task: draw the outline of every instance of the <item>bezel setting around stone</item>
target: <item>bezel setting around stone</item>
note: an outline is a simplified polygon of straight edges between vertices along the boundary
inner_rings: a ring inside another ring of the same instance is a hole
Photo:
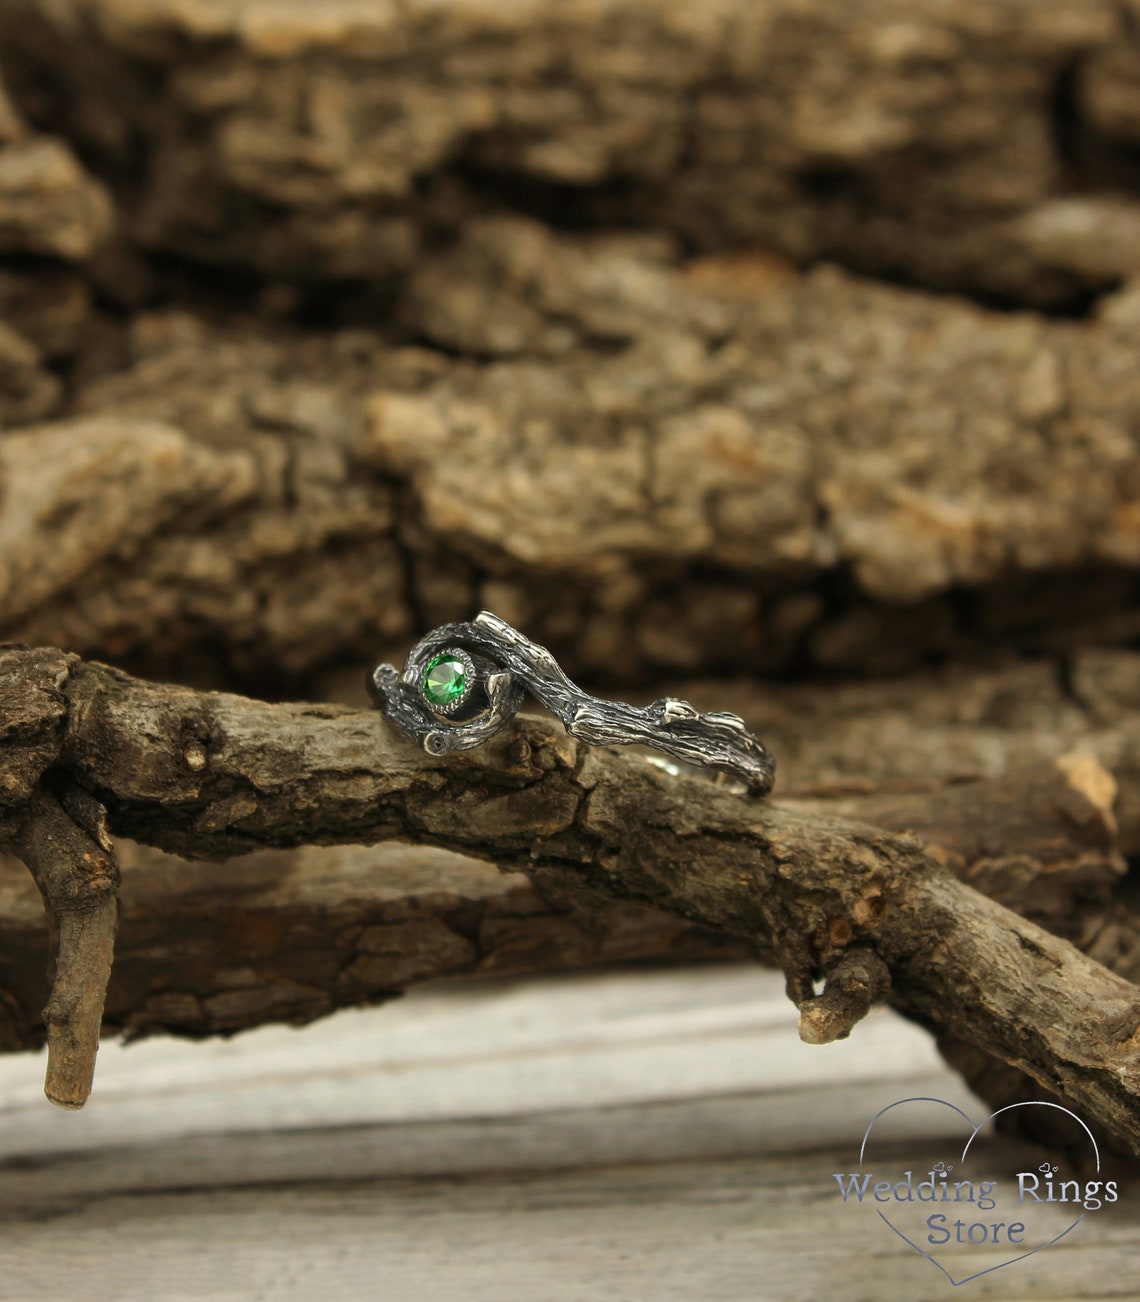
[[[473,657],[462,647],[449,647],[431,657],[419,677],[418,687],[421,695],[430,710],[438,716],[447,718],[461,711],[469,701],[476,685],[477,672]],[[463,667],[462,685],[459,692],[444,702],[436,701],[428,691],[427,677],[435,667],[449,661],[459,662]]]

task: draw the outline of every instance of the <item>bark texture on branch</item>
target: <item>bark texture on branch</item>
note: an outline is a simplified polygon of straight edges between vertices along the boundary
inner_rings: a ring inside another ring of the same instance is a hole
[[[890,0],[849,5],[832,0],[727,0],[695,8],[684,0],[532,0],[524,5],[363,3],[341,0],[303,7],[284,0],[162,0],[140,5],[115,0],[9,1],[2,29],[9,73],[32,114],[61,122],[132,195],[127,219],[134,239],[151,248],[293,277],[386,277],[408,271],[432,236],[510,198],[555,216],[571,204],[594,219],[664,226],[706,246],[756,240],[805,262],[823,257],[941,287],[998,293],[1034,303],[1066,302],[1136,272],[1140,208],[1135,199],[1132,153],[1140,136],[1140,45],[1134,8],[1111,0],[1005,0],[980,6],[961,0],[931,8]]]
[[[162,1031],[196,1036],[236,1030],[270,1019],[302,1022],[345,1004],[380,999],[422,980],[463,974],[490,975],[647,958],[663,961],[752,956],[751,944],[645,906],[603,898],[585,904],[547,880],[541,893],[524,877],[458,855],[421,846],[306,847],[293,851],[259,851],[225,863],[196,865],[129,842],[118,849],[124,873],[118,954],[105,1017],[106,1028],[136,1037]],[[877,797],[792,803],[906,832],[920,814],[928,851],[970,884],[1084,948],[1101,932],[1122,866],[1114,850],[1108,809],[1089,800],[1066,767],[1042,763],[1005,782],[975,782],[949,787],[909,801]],[[37,1044],[44,1033],[38,1014],[44,1000],[42,911],[25,870],[10,863],[0,881],[0,986],[10,999],[5,1049]]]
[[[303,847],[296,850],[257,851],[223,864],[191,863],[130,842],[120,842],[122,916],[104,1019],[104,1031],[136,1038],[161,1032],[196,1037],[230,1033],[271,1021],[306,1022],[342,1007],[384,1000],[421,981],[454,976],[496,976],[637,960],[676,962],[751,956],[748,944],[646,906],[613,900],[582,908],[549,889],[540,894],[525,876],[446,851],[400,845]],[[35,1047],[45,1036],[40,1011],[47,999],[43,906],[25,868],[12,859],[0,862],[0,987],[7,999],[0,1049]]]
[[[269,1016],[302,1020],[358,998],[376,998],[411,981],[464,972],[483,974],[649,957],[678,959],[752,952],[748,947],[651,909],[605,901],[589,908],[475,861],[419,847],[320,847],[254,853],[223,864],[190,864],[129,844],[119,850],[125,876],[118,958],[107,1009],[107,1026],[136,1036],[156,1029],[191,1034],[236,1028]],[[779,747],[781,791],[799,796],[797,807],[921,833],[930,851],[966,881],[1084,948],[1096,942],[1099,959],[1133,978],[1128,927],[1114,929],[1105,894],[1118,879],[1111,783],[1090,756],[1119,761],[1125,739],[1140,735],[1140,723],[1121,715],[1113,732],[1095,734],[1084,711],[1061,697],[1052,665],[1041,663],[968,674],[960,670],[883,683],[759,691],[741,684],[686,685],[708,710],[731,703]],[[11,1047],[38,1039],[43,998],[41,910],[25,871],[15,868],[4,877],[1,985],[17,1002]],[[1052,759],[1078,743],[1089,757],[1059,766]],[[1138,825],[1125,821],[1120,828],[1135,848]],[[1135,662],[1121,652],[1118,677]],[[345,699],[364,700],[359,682]]]
[[[687,683],[684,690],[700,709],[730,700],[779,756],[779,791],[824,796],[909,794],[918,797],[945,784],[997,778],[1073,751],[1096,757],[1116,778],[1117,796],[1113,812],[1121,850],[1130,857],[1140,854],[1140,655],[1127,649],[1087,648],[1061,658],[1007,659],[985,666],[961,662],[917,675],[841,683],[760,684],[753,681]],[[913,816],[922,822],[921,799],[915,799]]]
[[[837,968],[852,946],[873,950],[890,973],[892,1000],[904,1011],[1016,1063],[1140,1154],[1140,1052],[1134,1042],[1140,1011],[1137,989],[1059,939],[955,880],[914,838],[775,802],[742,800],[707,785],[665,775],[635,755],[580,747],[555,726],[527,718],[480,749],[438,761],[415,748],[378,714],[315,706],[280,706],[150,684],[59,653],[11,650],[0,655],[0,679],[26,701],[22,726],[7,729],[1,759],[17,775],[0,811],[9,821],[28,817],[18,788],[60,770],[106,807],[112,829],[192,858],[239,854],[263,846],[408,839],[490,860],[588,904],[602,898],[646,903],[751,943],[780,961],[798,1004],[813,999],[812,980]]]
[[[182,313],[138,317],[129,333],[130,366],[80,386],[73,420],[14,432],[0,441],[0,634],[130,660],[161,677],[202,659],[287,682],[337,659],[396,658],[417,631],[487,606],[552,647],[572,672],[638,679],[667,672],[776,670],[795,665],[882,672],[998,641],[1063,648],[1136,636],[1135,569],[1140,562],[1140,389],[1135,366],[1140,313],[1126,296],[1095,326],[1009,316],[821,272],[802,280],[768,264],[702,261],[682,269],[659,243],[641,238],[558,237],[529,222],[476,223],[456,251],[426,261],[410,280],[400,310],[409,332],[482,359],[390,344],[374,331],[319,333],[233,324],[218,329]],[[1035,580],[1062,573],[1048,592]]]
[[[112,205],[105,188],[83,169],[68,146],[56,137],[32,132],[13,106],[4,86],[0,83],[0,427],[44,418],[59,410],[64,388],[49,364],[75,351],[90,313],[90,293],[78,267],[91,261],[111,235]]]

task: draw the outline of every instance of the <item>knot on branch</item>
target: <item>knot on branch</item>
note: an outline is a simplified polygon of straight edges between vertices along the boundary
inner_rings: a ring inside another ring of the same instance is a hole
[[[823,1044],[846,1038],[857,1023],[864,1018],[874,1004],[885,999],[890,989],[890,974],[884,962],[872,949],[856,948],[845,952],[828,976],[822,993],[800,1003],[799,1032],[801,1040],[810,1044]]]

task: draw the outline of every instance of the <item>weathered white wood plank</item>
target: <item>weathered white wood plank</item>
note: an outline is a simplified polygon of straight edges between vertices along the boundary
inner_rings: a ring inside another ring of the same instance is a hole
[[[123,1137],[117,1145],[10,1159],[0,1166],[0,1218],[37,1205],[45,1209],[72,1194],[212,1189],[250,1184],[467,1175],[481,1173],[554,1170],[614,1164],[772,1156],[829,1147],[853,1157],[866,1124],[879,1109],[901,1097],[935,1094],[969,1110],[973,1103],[961,1085],[943,1074],[900,1081],[824,1086],[810,1089],[495,1117],[311,1129],[283,1129],[191,1135],[137,1144]],[[911,1115],[892,1130],[892,1137],[958,1136],[950,1114],[940,1117]]]
[[[834,1299],[838,1302],[940,1302],[954,1291],[943,1277],[874,1219],[874,1210],[841,1203],[831,1172],[853,1170],[864,1127],[878,1109],[902,1097],[931,1094],[982,1114],[923,1033],[885,1011],[875,1012],[847,1042],[821,1048],[801,1045],[779,976],[752,968],[707,967],[426,988],[384,1009],[345,1013],[303,1030],[267,1027],[227,1042],[105,1045],[96,1092],[85,1113],[61,1114],[42,1101],[40,1056],[0,1060],[0,1297],[20,1302],[75,1296],[90,1302],[277,1301],[537,1302]],[[1046,1253],[969,1284],[974,1299],[1101,1299],[1134,1297],[1140,1233],[1140,1189]],[[895,1115],[883,1149],[919,1167],[961,1146],[951,1114],[933,1109]],[[986,1161],[1012,1171],[1041,1154],[997,1142]]]
[[[92,1101],[82,1113],[62,1113],[44,1103],[42,1054],[0,1058],[0,1156],[149,1141],[191,1134],[474,1117],[485,1118],[795,1089],[822,1083],[884,1081],[947,1073],[928,1036],[885,1010],[875,1011],[849,1040],[822,1047],[801,1044],[780,976],[756,967],[725,967],[604,973],[512,983],[470,983],[423,989],[378,1010],[349,1010],[307,1028],[265,1027],[228,1040],[199,1044],[167,1040],[101,1047]]]
[[[834,1155],[818,1154],[773,1161],[666,1164],[559,1173],[507,1173],[483,1178],[345,1183],[84,1200],[48,1220],[5,1224],[0,1254],[8,1298],[83,1296],[91,1302],[315,1300],[375,1298],[390,1302],[536,1302],[594,1302],[600,1298],[728,1302],[787,1302],[791,1299],[833,1299],[837,1302],[940,1302],[953,1292],[943,1277],[892,1236],[842,1205],[824,1187]],[[973,1298],[1096,1299],[1135,1297],[1136,1234],[1134,1220],[1119,1212],[1097,1222],[1096,1232],[968,1285]]]

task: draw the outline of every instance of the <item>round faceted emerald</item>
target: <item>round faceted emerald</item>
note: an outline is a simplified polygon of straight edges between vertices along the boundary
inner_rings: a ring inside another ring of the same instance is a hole
[[[467,668],[463,661],[445,653],[434,658],[427,667],[423,681],[423,690],[427,699],[434,707],[445,707],[454,702],[464,694],[467,678]]]

